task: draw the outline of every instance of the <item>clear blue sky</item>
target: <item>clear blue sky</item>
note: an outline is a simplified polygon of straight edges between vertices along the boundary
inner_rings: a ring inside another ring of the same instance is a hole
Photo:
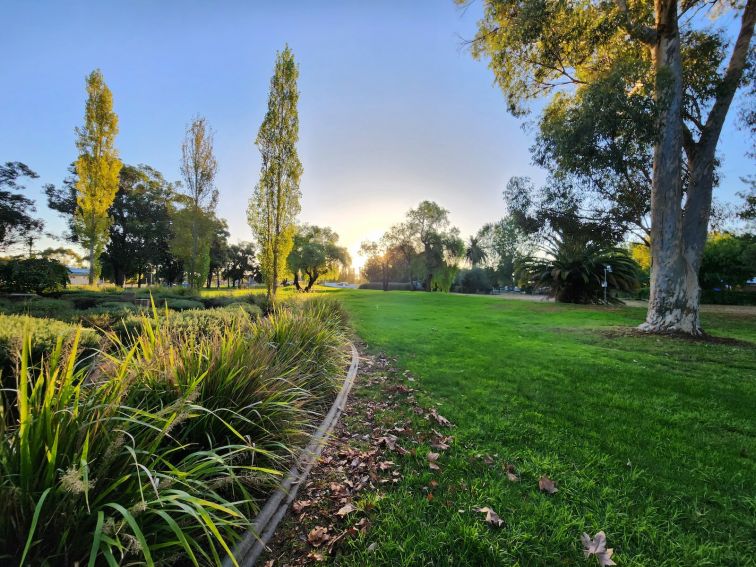
[[[353,252],[364,238],[375,237],[422,199],[433,199],[450,210],[453,221],[466,235],[503,214],[502,189],[512,175],[528,175],[541,182],[545,174],[530,165],[531,134],[506,112],[504,100],[485,64],[474,61],[462,46],[462,39],[472,37],[481,8],[479,2],[464,12],[450,0],[233,2],[180,1],[140,2],[4,2],[2,14],[6,24],[0,38],[1,116],[0,161],[24,161],[41,176],[29,185],[51,232],[62,232],[63,222],[46,207],[39,189],[43,183],[60,183],[75,156],[74,128],[83,121],[84,77],[99,66],[112,92],[121,127],[117,143],[123,162],[151,164],[171,180],[179,179],[180,146],[186,125],[197,112],[207,117],[216,132],[216,152],[219,164],[220,215],[228,220],[234,241],[252,238],[246,222],[246,204],[259,174],[259,156],[253,142],[264,112],[275,53],[289,42],[300,66],[300,157],[304,165],[302,221],[334,227]],[[734,126],[733,112],[722,137],[723,176],[719,197],[730,201],[743,187],[738,177],[753,172],[753,164],[744,157],[749,144]]]

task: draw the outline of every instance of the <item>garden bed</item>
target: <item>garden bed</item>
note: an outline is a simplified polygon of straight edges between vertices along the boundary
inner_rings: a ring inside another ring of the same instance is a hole
[[[19,386],[4,400],[0,443],[0,560],[18,563],[163,563],[180,557],[192,564],[220,564],[249,529],[261,503],[274,491],[341,388],[347,359],[344,316],[333,302],[314,300],[292,303],[264,319],[230,305],[208,310],[130,315],[140,323],[125,333],[100,328],[100,355],[83,358],[80,343],[87,331],[56,321],[26,318],[31,323],[66,326],[66,337],[45,344],[41,357],[32,357],[36,340],[26,329],[14,345],[13,383]]]

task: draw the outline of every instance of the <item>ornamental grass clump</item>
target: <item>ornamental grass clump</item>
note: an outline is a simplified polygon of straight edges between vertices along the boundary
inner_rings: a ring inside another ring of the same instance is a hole
[[[77,345],[64,357],[60,340],[39,372],[28,364],[31,340],[24,340],[14,412],[4,411],[0,434],[0,557],[14,564],[52,565],[65,564],[120,564],[131,561],[152,563],[178,554],[185,555],[193,564],[217,562],[248,522],[237,503],[227,499],[215,488],[253,470],[247,444],[232,444],[201,450],[193,449],[170,439],[170,430],[177,421],[191,419],[190,395],[166,407],[123,404],[133,384],[127,378],[133,355],[113,365],[113,378],[90,385],[93,373],[77,363]]]
[[[346,362],[344,332],[338,319],[324,309],[298,307],[280,310],[267,319],[256,321],[245,313],[211,328],[183,327],[172,324],[173,313],[142,317],[127,342],[113,332],[95,360],[83,361],[80,342],[85,330],[79,329],[71,340],[61,335],[37,364],[30,363],[35,341],[33,332],[24,334],[12,390],[4,397],[0,419],[0,563],[44,565],[75,564],[219,564],[249,526],[261,503],[278,480],[336,392]]]

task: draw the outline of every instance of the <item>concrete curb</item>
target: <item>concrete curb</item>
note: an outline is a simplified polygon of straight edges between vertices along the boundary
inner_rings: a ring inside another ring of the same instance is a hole
[[[359,356],[356,347],[350,343],[352,358],[345,380],[339,393],[326,416],[314,434],[311,440],[276,491],[269,498],[255,519],[251,528],[233,550],[233,557],[226,557],[223,563],[224,567],[230,567],[236,564],[245,567],[253,567],[267,545],[281,520],[294,500],[301,485],[307,477],[312,467],[321,453],[343,410],[357,372]]]

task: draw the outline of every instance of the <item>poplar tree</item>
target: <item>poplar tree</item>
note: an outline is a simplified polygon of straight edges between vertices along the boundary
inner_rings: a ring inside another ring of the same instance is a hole
[[[293,245],[296,217],[300,210],[301,194],[299,184],[303,169],[296,150],[299,126],[297,106],[299,94],[297,90],[298,69],[292,52],[288,47],[277,54],[274,73],[271,81],[267,112],[258,133],[256,142],[261,154],[261,174],[248,207],[248,222],[258,242],[260,268],[266,282],[269,300],[274,301],[280,276],[286,272],[286,262]]]
[[[199,288],[206,279],[210,264],[210,242],[212,235],[214,212],[218,198],[218,192],[215,186],[215,178],[217,171],[217,162],[214,156],[213,141],[213,133],[204,117],[196,117],[187,129],[182,148],[181,172],[185,183],[183,194],[179,196],[178,203],[184,206],[174,213],[175,237],[172,244],[173,253],[183,260],[189,282],[192,287]]]
[[[111,221],[108,212],[115,198],[118,188],[119,175],[122,165],[114,145],[115,138],[118,132],[118,118],[113,109],[112,93],[105,83],[101,72],[97,68],[86,78],[87,97],[84,126],[76,129],[77,139],[76,145],[79,152],[75,167],[78,178],[76,185],[76,210],[74,218],[74,229],[82,245],[87,249],[90,267],[89,276],[90,285],[95,284],[100,272],[99,257],[108,239],[108,232]]]

